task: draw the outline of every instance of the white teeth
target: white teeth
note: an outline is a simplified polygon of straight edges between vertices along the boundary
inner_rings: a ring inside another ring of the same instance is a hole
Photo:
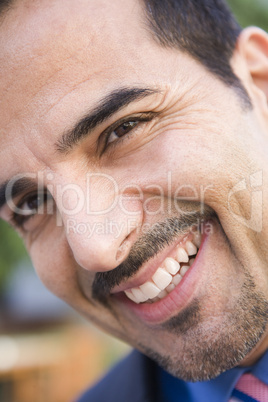
[[[178,262],[182,263],[184,263],[182,262],[187,263],[189,259],[187,252],[181,247],[179,247],[177,251],[177,255],[176,255]]]
[[[129,299],[137,303],[137,298],[133,295],[132,291],[125,291],[125,293]]]
[[[140,288],[142,292],[147,298],[152,299],[158,295],[160,293],[160,289],[152,282],[146,282],[146,283],[140,286]]]
[[[186,250],[189,256],[195,255],[197,252],[197,248],[191,241],[187,241],[185,246],[186,248]]]
[[[175,275],[179,272],[180,268],[180,264],[172,258],[166,258],[165,262],[164,260],[164,265],[166,269],[166,271],[173,275]]]
[[[173,290],[175,289],[175,285],[174,284],[170,284],[166,289],[167,292],[169,293]]]
[[[183,277],[189,269],[191,267],[189,266],[183,266],[180,271],[180,275]]]
[[[196,232],[194,235],[193,243],[195,244],[197,248],[200,248],[201,242],[201,234],[200,232]]]
[[[179,284],[182,279],[182,276],[179,274],[178,274],[175,276],[174,277],[172,281],[172,285],[173,284],[176,286]]]
[[[178,247],[174,258],[169,257],[164,260],[163,267],[158,268],[152,277],[151,280],[138,287],[125,291],[126,296],[131,300],[137,304],[146,302],[153,303],[165,298],[168,294],[174,290],[176,286],[180,283],[184,276],[195,261],[195,258],[188,258],[196,255],[201,242],[201,234],[195,231],[192,241],[187,241],[184,246]],[[186,265],[180,265],[182,264],[189,263]]]
[[[164,290],[171,282],[172,281],[172,277],[166,270],[162,268],[158,268],[153,277],[152,276],[153,281],[160,290]]]
[[[161,299],[167,296],[168,292],[167,294],[167,291],[164,290],[160,292],[158,296],[159,299]]]
[[[149,297],[148,297],[138,288],[134,288],[133,290],[132,288],[132,292],[135,299],[136,297],[137,302],[140,303],[147,301]]]
[[[189,261],[189,265],[192,266],[195,260],[195,258],[191,258]]]

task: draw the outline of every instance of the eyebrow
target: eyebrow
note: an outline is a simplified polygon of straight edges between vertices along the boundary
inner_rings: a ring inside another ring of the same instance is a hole
[[[10,183],[10,180],[5,182],[5,183],[0,186],[0,209],[11,200],[26,192],[35,190],[37,187],[37,183],[32,179],[27,178],[23,178],[14,182],[14,185],[12,185],[12,191],[7,197],[7,189]]]
[[[84,117],[71,129],[62,135],[61,139],[55,143],[56,151],[65,154],[69,152],[87,136],[99,125],[109,118],[114,114],[131,103],[132,102],[137,101],[154,94],[159,93],[160,90],[148,88],[122,88],[112,92],[102,99],[96,107]],[[10,180],[0,185],[0,210],[9,201],[22,194],[37,188],[37,184],[33,179],[23,178],[14,183],[12,187],[12,193],[7,198],[7,190]]]
[[[112,92],[102,99],[97,106],[78,122],[75,126],[65,133],[62,136],[60,140],[56,142],[55,147],[57,151],[64,154],[68,153],[96,128],[117,112],[131,103],[137,101],[154,94],[159,93],[159,90],[147,88],[122,88]]]
[[[1,0],[0,5],[0,19],[2,20],[11,8],[13,6],[14,0]]]

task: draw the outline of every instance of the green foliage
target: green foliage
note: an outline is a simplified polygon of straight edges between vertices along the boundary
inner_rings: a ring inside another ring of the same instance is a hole
[[[17,262],[27,256],[25,249],[21,240],[12,228],[4,222],[0,220],[0,240],[1,238],[0,247],[0,291],[1,291],[8,278],[9,274],[11,273],[15,266]]]
[[[230,6],[239,22],[242,27],[245,27],[250,25],[254,25],[258,26],[267,31],[268,31],[268,0],[227,0]]]

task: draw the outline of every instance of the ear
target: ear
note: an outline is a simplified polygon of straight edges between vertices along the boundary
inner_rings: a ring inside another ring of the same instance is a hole
[[[236,50],[240,55],[242,57],[247,69],[248,75],[251,79],[251,84],[255,85],[255,93],[259,92],[259,95],[265,96],[266,102],[266,107],[268,102],[268,34],[264,31],[258,28],[254,27],[249,27],[242,31],[238,39]],[[261,92],[256,91],[257,87]]]

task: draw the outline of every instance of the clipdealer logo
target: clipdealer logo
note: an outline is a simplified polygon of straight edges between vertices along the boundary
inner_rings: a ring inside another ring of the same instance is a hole
[[[245,178],[240,181],[233,187],[229,193],[228,198],[228,209],[234,219],[242,225],[256,232],[261,233],[263,226],[263,188],[262,190],[263,182],[263,173],[261,170],[250,175],[248,180]],[[233,210],[233,200],[239,196],[249,197],[250,201],[250,217],[246,218]]]
[[[189,201],[196,202],[201,213],[204,211],[204,205],[205,193],[210,190],[213,186],[206,187],[201,185],[197,187],[187,184],[183,184],[176,186],[172,176],[172,172],[167,172],[166,180],[162,184],[162,185],[151,183],[142,187],[134,183],[130,183],[120,186],[112,176],[102,173],[92,173],[86,174],[84,180],[81,180],[80,184],[75,183],[57,184],[57,183],[52,173],[37,172],[37,174],[31,173],[19,174],[12,178],[7,185],[5,194],[8,206],[12,211],[22,215],[27,214],[20,204],[15,202],[17,190],[17,187],[23,187],[25,182],[32,182],[33,191],[40,199],[40,205],[38,208],[38,214],[46,213],[51,214],[55,214],[55,205],[53,209],[51,204],[48,206],[44,203],[45,193],[49,192],[53,198],[60,214],[71,217],[75,217],[83,211],[86,215],[95,217],[107,215],[118,208],[126,215],[133,216],[140,214],[140,210],[131,207],[135,200],[142,203],[144,211],[149,215],[155,215],[163,213],[171,214],[175,211],[178,213],[188,213],[181,206],[181,201]],[[152,205],[158,205],[153,208]]]
[[[79,184],[75,183],[57,184],[54,175],[50,172],[42,172],[17,175],[10,180],[6,188],[6,198],[8,206],[13,212],[23,215],[39,214],[56,215],[56,226],[63,226],[62,216],[65,216],[65,225],[67,230],[82,235],[86,233],[90,236],[96,231],[100,233],[107,232],[115,236],[119,236],[123,229],[123,223],[116,220],[116,216],[119,210],[125,215],[124,224],[135,225],[135,217],[143,212],[148,216],[180,214],[188,213],[182,206],[182,202],[195,202],[198,206],[198,210],[202,215],[205,205],[205,200],[210,198],[208,192],[216,190],[216,186],[212,184],[205,186],[201,185],[197,187],[189,184],[183,184],[176,186],[172,176],[172,172],[168,171],[165,182],[161,185],[152,183],[142,187],[136,184],[128,183],[122,189],[112,176],[102,173],[88,173]],[[244,178],[234,185],[223,201],[227,202],[228,210],[232,217],[239,223],[257,232],[261,232],[263,225],[263,171],[252,173],[248,178]],[[20,186],[25,181],[32,182],[35,187],[34,192],[38,195],[40,203],[36,211],[25,210],[21,207],[21,203],[16,203],[16,186]],[[245,198],[246,204],[250,204],[250,216],[244,217],[239,208],[234,208],[240,196]],[[49,203],[45,198],[46,191],[52,195]],[[142,205],[143,211],[137,206]],[[87,220],[86,216],[91,217]]]

